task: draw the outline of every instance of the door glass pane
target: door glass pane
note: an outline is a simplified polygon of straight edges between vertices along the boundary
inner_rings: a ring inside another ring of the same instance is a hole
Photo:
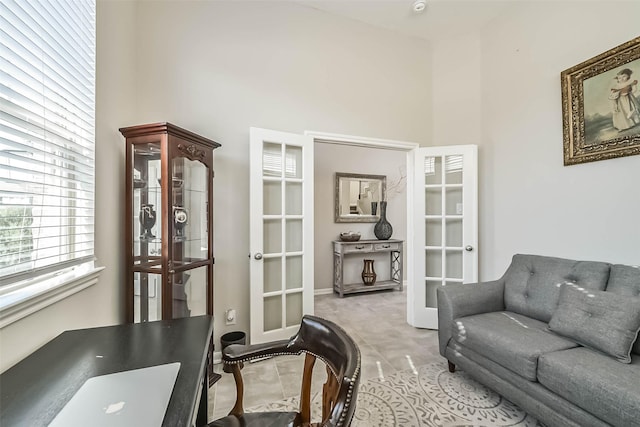
[[[450,156],[445,156],[445,176],[446,184],[462,184],[463,157],[464,156],[458,155],[454,155]]]
[[[440,281],[434,281],[429,280],[425,281],[426,289],[426,308],[437,308],[437,289],[441,286],[442,282]]]
[[[264,143],[263,148],[263,176],[268,177],[282,177],[282,148],[281,144],[273,143]]]
[[[285,178],[302,178],[302,147],[294,146],[286,146],[285,155]]]
[[[264,181],[263,186],[263,215],[281,215],[282,200],[281,181]]]
[[[278,219],[274,220],[264,220],[263,240],[264,252],[265,254],[278,253],[282,253],[282,227],[281,220]]]
[[[425,185],[433,185],[442,184],[442,166],[441,168],[442,158],[440,157],[426,157],[424,166],[425,176]]]
[[[425,269],[427,277],[442,277],[442,250],[426,250],[425,259],[426,257],[426,269]]]
[[[426,237],[425,235],[426,246],[442,246],[442,219],[426,219]]]
[[[462,232],[463,228],[462,223],[462,219],[446,219],[446,243],[445,243],[447,247],[462,247]]]
[[[286,220],[286,253],[302,251],[302,220],[297,219],[293,220]]]
[[[303,283],[302,282],[302,266],[303,256],[287,256],[286,259],[286,289],[293,289],[302,288]]]
[[[446,200],[446,215],[462,215],[463,211],[462,196],[462,188],[445,188]]]
[[[453,279],[462,279],[462,250],[447,250],[445,263],[446,267],[446,278]]]
[[[281,256],[276,258],[263,258],[264,286],[264,291],[265,293],[269,292],[280,291],[282,290],[282,260]]]
[[[302,206],[303,202],[302,197],[302,183],[296,182],[286,182],[286,215],[302,215]]]
[[[426,215],[442,215],[442,192],[441,188],[425,188],[425,199]]]
[[[134,163],[133,180],[133,226],[134,256],[142,256],[141,262],[146,263],[146,256],[154,255],[155,243],[160,247],[161,239],[162,209],[163,203],[160,185],[161,176],[160,143],[133,144]]]
[[[301,291],[296,293],[286,294],[286,327],[298,325],[301,323],[302,315],[302,302],[303,300]]]
[[[207,215],[208,195],[208,170],[204,164],[198,161],[193,161],[183,157],[172,160],[171,194],[172,202],[172,210],[170,218],[173,231],[173,259],[176,266],[187,264],[192,262],[206,259],[208,255],[208,219]]]
[[[282,295],[277,295],[264,298],[264,306],[263,304],[264,312],[264,330],[265,332],[282,328]]]
[[[139,272],[134,272],[134,322],[142,322],[160,320],[162,312],[161,278],[161,274],[155,274]]]
[[[207,279],[208,267],[204,266],[198,268],[178,273],[172,275],[172,286],[173,300],[172,304],[173,310],[173,317],[176,318],[203,315],[207,314]]]

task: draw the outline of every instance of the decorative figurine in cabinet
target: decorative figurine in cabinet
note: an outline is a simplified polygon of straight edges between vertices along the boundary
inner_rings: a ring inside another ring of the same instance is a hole
[[[125,248],[127,260],[126,300],[127,322],[142,322],[208,314],[213,315],[213,246],[212,223],[213,150],[221,144],[168,123],[156,123],[123,128],[119,130],[126,139],[126,223]]]

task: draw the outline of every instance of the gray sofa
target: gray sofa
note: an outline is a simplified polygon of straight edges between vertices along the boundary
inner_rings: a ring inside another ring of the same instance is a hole
[[[587,262],[531,255],[516,255],[502,278],[489,282],[448,285],[437,290],[440,354],[448,359],[451,373],[458,366],[474,378],[513,402],[548,426],[640,426],[640,339],[636,339],[640,325],[640,267]]]

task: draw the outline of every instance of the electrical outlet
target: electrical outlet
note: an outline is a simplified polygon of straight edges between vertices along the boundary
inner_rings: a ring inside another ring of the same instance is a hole
[[[226,325],[232,325],[236,324],[236,310],[234,309],[227,309],[225,313],[225,321]]]

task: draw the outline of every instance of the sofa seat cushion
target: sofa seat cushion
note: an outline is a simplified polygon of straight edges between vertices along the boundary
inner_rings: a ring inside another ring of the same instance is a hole
[[[639,426],[640,402],[640,357],[633,355],[631,364],[622,364],[613,359],[593,350],[582,347],[552,353],[548,353],[541,356],[538,363],[538,381],[547,388],[583,409],[592,413],[607,423],[618,426]]]
[[[575,342],[548,331],[546,323],[516,313],[502,311],[463,317],[455,320],[453,337],[455,341],[475,351],[483,356],[531,381],[537,381],[537,365],[539,356],[545,353],[577,347]]]

